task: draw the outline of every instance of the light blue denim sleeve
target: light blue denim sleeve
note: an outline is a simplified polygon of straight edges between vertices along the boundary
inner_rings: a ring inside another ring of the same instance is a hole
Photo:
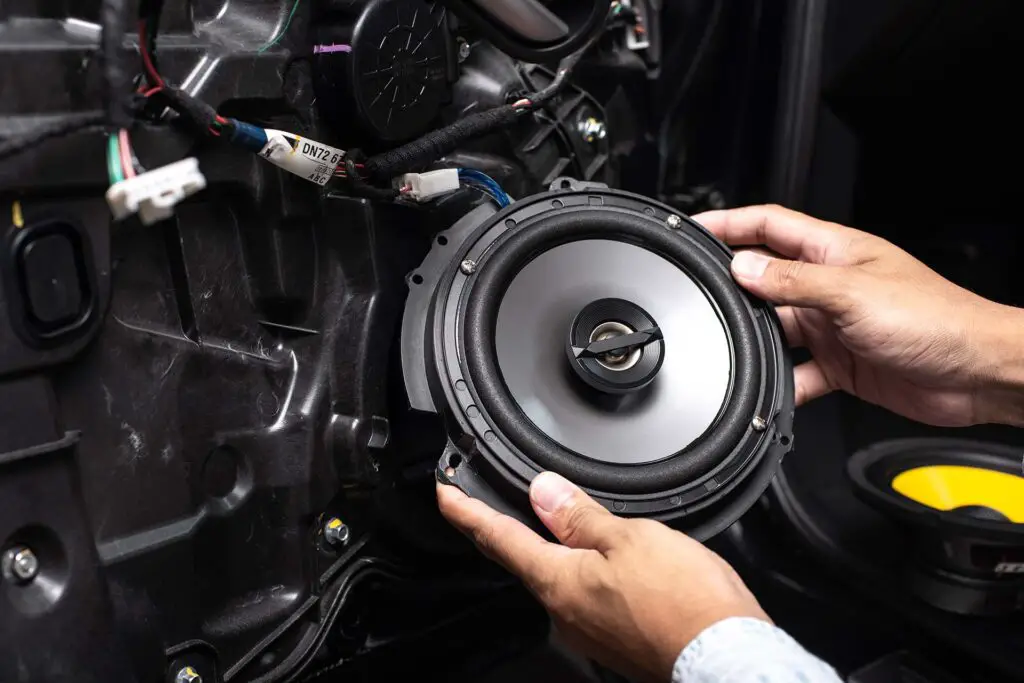
[[[672,683],[843,683],[832,667],[809,653],[781,629],[761,620],[750,618],[729,618],[707,628],[685,648],[678,658],[673,669]]]

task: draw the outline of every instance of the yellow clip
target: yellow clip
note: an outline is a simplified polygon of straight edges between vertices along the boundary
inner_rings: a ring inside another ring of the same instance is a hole
[[[336,529],[342,526],[342,521],[337,518],[332,518],[328,523],[328,528],[332,529]]]
[[[21,201],[15,200],[12,205],[12,221],[14,226],[19,229],[24,227],[24,221],[22,209],[20,202]]]

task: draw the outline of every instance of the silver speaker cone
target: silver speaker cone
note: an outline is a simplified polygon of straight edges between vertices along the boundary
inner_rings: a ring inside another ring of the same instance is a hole
[[[534,259],[513,279],[499,308],[496,331],[496,348],[499,366],[508,389],[530,420],[557,443],[592,459],[617,464],[640,464],[661,460],[685,448],[710,428],[726,399],[732,371],[727,335],[717,312],[705,293],[684,271],[654,253],[631,244],[609,240],[584,240],[557,246]],[[592,301],[616,297],[639,305],[657,321],[664,335],[665,355],[663,366],[652,384],[644,391],[615,400],[595,400],[568,371],[565,350],[566,339],[574,317]]]

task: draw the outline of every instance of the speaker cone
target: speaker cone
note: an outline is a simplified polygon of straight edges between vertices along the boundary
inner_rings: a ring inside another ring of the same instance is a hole
[[[442,414],[451,440],[437,468],[440,477],[524,519],[532,520],[525,492],[539,471],[554,470],[573,480],[610,509],[622,515],[662,518],[703,539],[728,526],[760,496],[792,441],[793,394],[790,364],[773,308],[742,293],[729,274],[730,251],[699,226],[649,199],[604,188],[557,182],[558,190],[521,200],[500,213],[482,206],[443,234],[421,267],[410,278],[410,295],[403,324],[403,371],[412,408]]]
[[[1021,453],[1015,449],[994,444],[942,439],[919,439],[884,442],[853,455],[847,467],[856,495],[905,529],[912,552],[906,559],[909,588],[934,605],[953,612],[973,614],[995,614],[1013,611],[1024,606],[1024,480]]]

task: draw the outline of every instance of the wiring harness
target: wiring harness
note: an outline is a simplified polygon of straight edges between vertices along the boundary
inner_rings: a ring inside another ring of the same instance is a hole
[[[495,180],[475,169],[451,169],[419,173],[469,141],[512,125],[525,116],[546,106],[563,91],[581,57],[601,38],[599,33],[578,51],[562,59],[551,82],[539,91],[515,98],[510,104],[470,115],[392,150],[365,159],[357,149],[350,152],[286,131],[266,128],[219,114],[213,107],[168,82],[161,74],[155,52],[163,0],[140,0],[137,29],[140,72],[132,84],[130,54],[122,49],[126,11],[126,0],[103,0],[101,9],[102,29],[100,50],[106,106],[104,110],[70,115],[38,128],[30,134],[0,142],[0,159],[19,153],[44,141],[101,125],[107,128],[106,165],[110,186],[106,197],[117,220],[137,213],[146,224],[170,217],[175,204],[207,185],[194,157],[148,171],[133,151],[129,129],[139,119],[182,127],[195,137],[221,140],[256,154],[267,161],[322,187],[336,180],[348,194],[385,201],[403,198],[420,203],[465,187],[480,192],[503,208],[513,201]],[[296,0],[285,27],[259,52],[279,42],[299,4]],[[316,46],[328,51],[351,51],[349,45]],[[609,23],[622,19],[609,14]]]
[[[542,90],[519,99],[513,103],[471,115],[395,149],[367,159],[365,163],[365,176],[374,181],[380,182],[424,167],[453,152],[466,142],[514,124],[520,117],[543,107],[564,90],[573,71],[585,53],[597,42],[602,34],[597,34],[578,51],[564,58],[559,64],[552,82]]]

